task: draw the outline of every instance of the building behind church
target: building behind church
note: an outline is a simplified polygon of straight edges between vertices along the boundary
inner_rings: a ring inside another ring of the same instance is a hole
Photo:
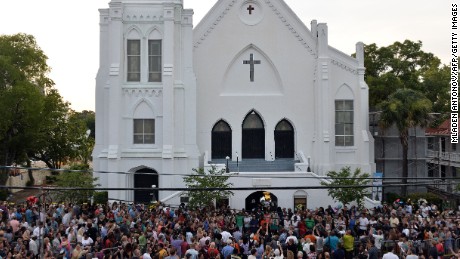
[[[334,203],[325,190],[306,188],[318,185],[328,171],[350,166],[371,174],[375,172],[373,138],[369,131],[368,106],[368,87],[364,80],[364,55],[362,42],[356,45],[356,59],[328,45],[328,26],[313,20],[308,28],[282,0],[219,0],[197,26],[193,29],[193,10],[183,8],[183,0],[111,0],[108,9],[100,9],[100,64],[96,85],[96,145],[93,153],[95,174],[103,187],[126,188],[140,187],[177,188],[184,187],[183,176],[191,174],[193,168],[216,166],[220,168],[228,166],[232,176],[230,180],[235,186],[244,188],[226,201],[232,208],[250,208],[264,196],[263,191],[269,190],[273,202],[282,207],[293,207],[298,204],[313,208]],[[173,190],[159,191],[124,190],[109,192],[109,198],[114,200],[144,202],[157,199],[176,206],[184,199],[182,192]],[[371,200],[367,200],[370,207],[376,204]],[[287,187],[282,189],[270,190],[274,187]]]

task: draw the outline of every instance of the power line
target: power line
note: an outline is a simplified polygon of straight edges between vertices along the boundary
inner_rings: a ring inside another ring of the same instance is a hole
[[[87,173],[110,174],[116,174],[129,175],[140,174],[144,175],[165,176],[180,176],[184,177],[189,176],[197,176],[197,174],[190,174],[168,173],[160,173],[162,174],[145,172],[138,173],[134,172],[116,172],[104,171],[82,170],[59,169],[45,168],[17,167],[18,166],[0,166],[0,169],[15,169],[24,170],[47,171],[63,172],[72,173]],[[276,174],[270,175],[264,174],[263,177],[266,178],[290,178],[313,179],[331,179],[331,177],[325,176],[320,176],[284,175]],[[415,180],[436,180],[440,178],[434,177],[406,177],[408,178],[400,177],[368,177],[366,178],[362,178],[360,179],[379,180],[398,180],[402,179]],[[247,172],[247,174],[243,174],[234,172],[229,173],[231,174],[219,175],[213,175],[219,177],[224,177],[253,178],[259,174],[262,176],[259,172]],[[443,177],[442,180],[459,180],[460,182],[460,177]],[[310,172],[301,171],[299,172],[285,172],[286,174],[293,173],[301,174],[310,173]],[[350,177],[336,177],[333,179],[354,179],[356,178]]]
[[[92,188],[84,187],[75,187],[33,186],[20,187],[16,186],[0,186],[0,189],[26,189],[30,190],[33,189],[47,191],[75,191],[84,190],[107,191],[111,190],[116,191],[129,191],[136,190],[151,191],[155,190],[162,191],[205,191],[228,190],[232,191],[261,190],[288,190],[311,189],[322,189],[341,188],[345,189],[354,188],[387,187],[416,186],[422,186],[431,185],[433,182],[424,182],[420,183],[407,183],[409,184],[396,183],[377,185],[343,185],[325,186],[321,185],[309,186],[270,186],[262,187],[264,186],[256,187],[236,187],[220,188],[216,187],[196,188],[176,187],[168,188],[154,187],[156,188],[142,187],[137,187],[133,188],[125,187],[120,187],[116,188],[112,187],[96,187]],[[450,183],[440,183],[439,185],[450,185]]]

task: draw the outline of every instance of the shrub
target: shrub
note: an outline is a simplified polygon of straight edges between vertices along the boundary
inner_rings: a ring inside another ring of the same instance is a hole
[[[8,190],[4,189],[2,190],[0,190],[0,200],[5,201],[8,197]]]
[[[108,200],[108,192],[106,191],[103,191],[99,192],[95,192],[93,196],[94,198],[93,200],[95,204],[107,204]]]

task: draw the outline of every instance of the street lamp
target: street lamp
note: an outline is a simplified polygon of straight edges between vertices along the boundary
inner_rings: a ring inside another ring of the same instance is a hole
[[[228,156],[226,156],[226,173],[227,173],[231,172],[229,170],[229,161],[230,157]]]

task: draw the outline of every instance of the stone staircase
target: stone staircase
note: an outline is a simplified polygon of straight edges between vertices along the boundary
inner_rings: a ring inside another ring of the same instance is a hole
[[[229,161],[229,168],[230,172],[290,172],[295,172],[295,163],[299,163],[299,160],[289,159],[277,159],[274,161],[266,161],[263,159],[246,159],[238,162],[238,167],[236,161]],[[210,164],[226,164],[226,159],[216,159],[208,162]]]

